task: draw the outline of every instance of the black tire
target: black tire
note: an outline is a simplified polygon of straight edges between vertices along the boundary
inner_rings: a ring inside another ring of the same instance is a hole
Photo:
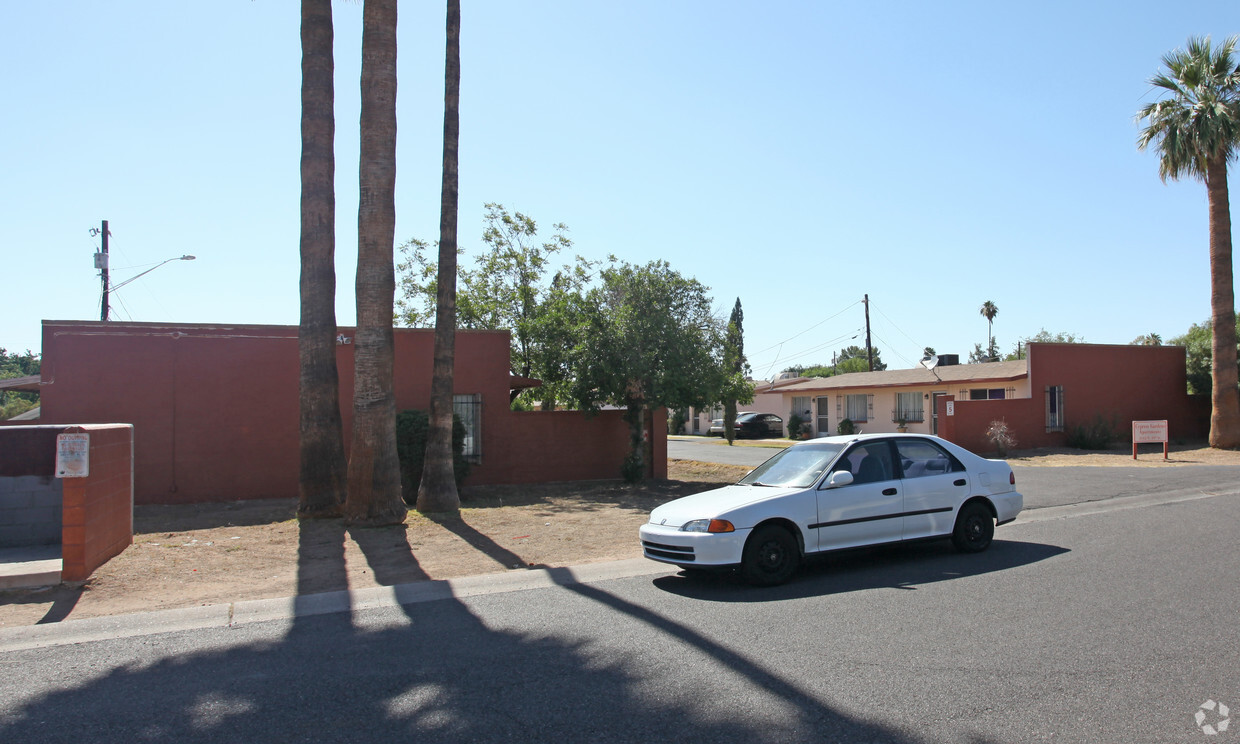
[[[952,540],[955,546],[959,551],[967,553],[976,553],[986,550],[992,542],[995,528],[994,517],[986,505],[979,502],[972,502],[964,506],[958,515],[952,535]]]
[[[801,556],[797,539],[784,528],[776,525],[768,525],[755,530],[747,541],[743,553],[740,572],[743,578],[751,584],[762,586],[772,586],[784,583],[792,577],[800,566]]]

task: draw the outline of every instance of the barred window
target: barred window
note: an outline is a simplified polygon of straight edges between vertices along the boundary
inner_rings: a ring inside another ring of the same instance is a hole
[[[481,440],[482,403],[480,394],[453,395],[453,413],[462,423],[465,429],[463,456],[469,461],[476,464],[481,462]]]
[[[1064,431],[1063,386],[1050,386],[1045,388],[1046,400],[1046,432]]]
[[[922,394],[918,392],[901,392],[896,394],[897,402],[893,417],[893,421],[918,422],[924,421],[922,401]]]
[[[855,422],[865,422],[869,420],[869,395],[846,395],[847,418]]]

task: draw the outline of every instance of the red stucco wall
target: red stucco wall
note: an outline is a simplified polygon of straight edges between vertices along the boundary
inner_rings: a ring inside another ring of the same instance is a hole
[[[1120,435],[1120,442],[1130,437],[1132,420],[1168,420],[1172,439],[1205,437],[1209,426],[1209,401],[1186,394],[1185,349],[1168,345],[1160,347],[1080,344],[1034,344],[1028,346],[1032,397],[1028,399],[973,401],[955,400],[955,415],[946,417],[946,399],[939,400],[940,435],[976,452],[991,452],[994,448],[984,435],[991,421],[1004,420],[1015,435],[1019,449],[1064,445],[1069,431],[1093,424],[1099,416]],[[1045,387],[1063,386],[1064,432],[1046,432]]]
[[[41,423],[131,422],[135,428],[135,488],[137,503],[182,503],[296,496],[298,463],[298,356],[296,327],[158,324],[45,321],[43,331],[43,375]],[[513,413],[509,408],[509,342],[507,332],[461,331],[456,336],[455,393],[482,395],[482,462],[474,467],[467,484],[508,483],[617,477],[628,437],[619,412],[604,412],[587,422],[580,413]],[[434,331],[418,329],[395,330],[395,390],[398,410],[429,407]],[[346,448],[352,419],[353,345],[337,345]],[[654,436],[665,443],[665,428],[654,427]],[[655,450],[663,453],[662,478],[666,475],[665,446]],[[340,333],[351,340],[354,329],[342,328]]]

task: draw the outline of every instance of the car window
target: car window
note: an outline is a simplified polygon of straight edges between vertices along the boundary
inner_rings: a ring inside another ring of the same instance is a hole
[[[833,469],[834,471],[847,470],[853,474],[854,484],[881,482],[895,479],[895,471],[889,444],[885,441],[865,443],[858,445],[845,454]]]
[[[781,451],[740,480],[740,484],[760,486],[809,487],[816,482],[841,449],[841,445],[825,443],[790,447]]]
[[[965,470],[963,465],[948,453],[929,441],[916,439],[896,439],[896,446],[900,459],[903,477],[908,478],[926,477]]]

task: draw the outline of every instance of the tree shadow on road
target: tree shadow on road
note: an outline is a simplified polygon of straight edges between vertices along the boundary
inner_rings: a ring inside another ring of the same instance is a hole
[[[94,742],[247,740],[281,742],[649,741],[664,740],[783,742],[814,741],[919,742],[915,735],[858,717],[830,704],[827,693],[799,686],[770,663],[755,659],[658,607],[644,606],[617,589],[581,583],[569,568],[547,571],[556,586],[528,592],[413,602],[381,610],[321,612],[312,605],[345,582],[344,543],[347,535],[359,543],[381,584],[421,570],[398,530],[346,530],[337,520],[308,525],[305,539],[331,542],[338,569],[301,584],[291,619],[7,653],[3,660],[24,673],[0,681],[0,741],[80,742],[85,731]],[[699,663],[668,662],[658,650],[686,646]],[[475,545],[502,562],[512,559],[501,546]],[[75,679],[65,678],[66,659],[73,668],[91,670]],[[396,587],[440,587],[451,593],[446,581]]]

